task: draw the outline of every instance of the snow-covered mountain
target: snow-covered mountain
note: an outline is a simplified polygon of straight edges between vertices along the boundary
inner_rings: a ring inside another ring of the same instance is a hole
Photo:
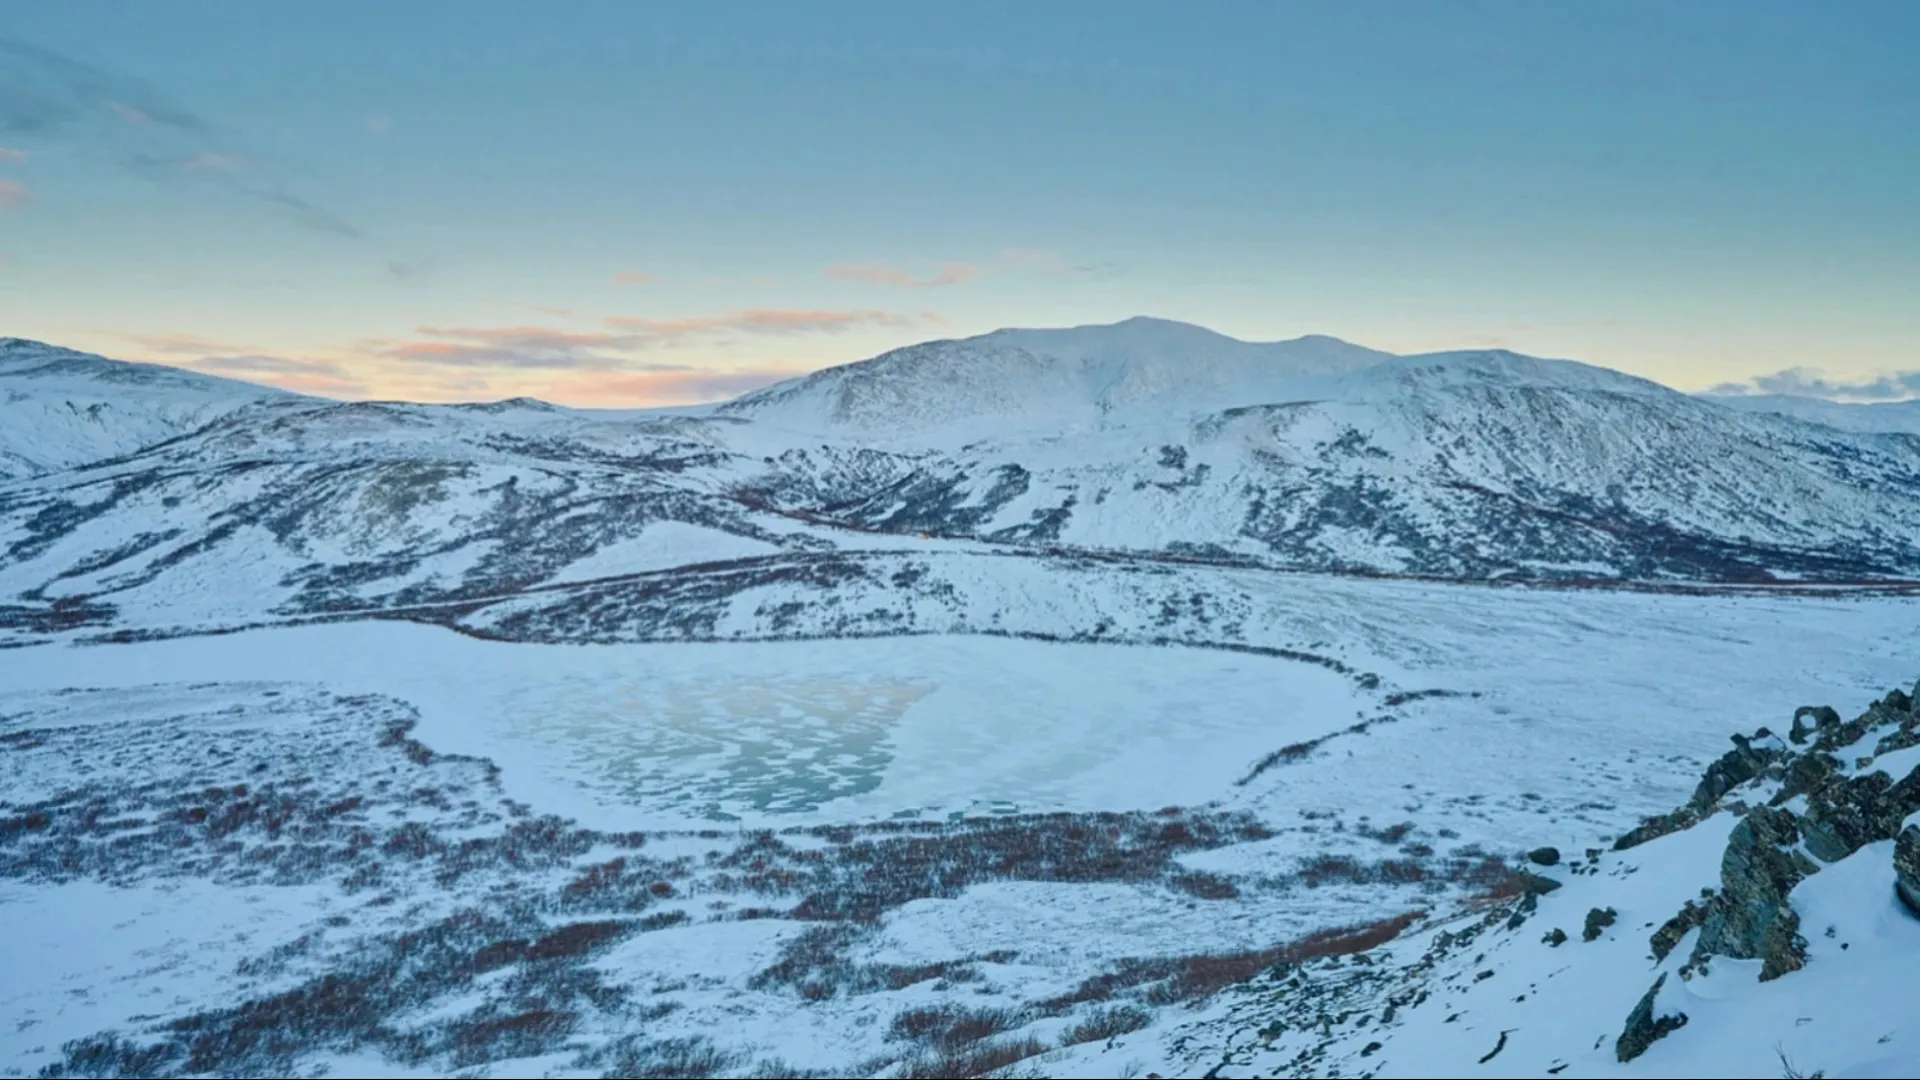
[[[336,402],[14,342],[6,346],[7,443],[16,478],[0,486],[0,599],[14,628],[125,622],[151,627],[471,603],[694,564],[757,558],[727,589],[818,581],[822,558],[847,568],[867,556],[924,566],[940,554],[1084,555],[1451,578],[1721,583],[1896,578],[1920,575],[1920,438],[1737,410],[1598,367],[1484,351],[1392,357],[1322,337],[1251,345],[1183,324],[1133,319],[1111,327],[1005,332],[914,347],[806,377],[706,410],[580,412],[521,400],[477,407]],[[916,601],[894,607],[894,624],[915,625]]]
[[[123,362],[16,338],[0,337],[0,480],[38,475],[126,454],[187,433],[236,410],[261,402],[284,401],[298,397],[280,390],[159,365]]]
[[[1750,412],[1775,414],[1813,422],[1848,432],[1920,434],[1920,399],[1884,402],[1841,402],[1797,395],[1749,394],[1745,395],[1707,395],[1706,399],[1728,408]]]
[[[1324,338],[1250,345],[1176,323],[1140,321],[920,345],[703,409],[585,411],[522,400],[465,406],[326,401],[14,342],[2,371],[12,474],[0,479],[0,869],[0,1067],[9,1075],[1560,1075],[1911,1074],[1916,1055],[1898,997],[1920,937],[1902,896],[1919,893],[1920,719],[1908,697],[1920,624],[1920,437],[1694,398],[1602,368],[1491,351],[1392,357]],[[1579,588],[1487,588],[1511,579]]]
[[[1114,325],[1043,330],[1005,329],[969,339],[929,342],[768,387],[721,406],[718,411],[801,432],[837,432],[888,445],[920,446],[970,442],[989,437],[1071,435],[1132,422],[1182,419],[1234,407],[1294,400],[1328,387],[1327,377],[1361,370],[1392,356],[1321,335],[1271,343],[1247,343],[1189,324],[1138,317]]]

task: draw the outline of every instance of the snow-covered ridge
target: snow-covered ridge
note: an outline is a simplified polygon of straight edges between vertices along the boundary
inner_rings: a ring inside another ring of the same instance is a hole
[[[17,338],[0,338],[0,480],[41,474],[130,453],[189,432],[234,411],[260,402],[296,400],[299,395],[236,380],[204,375],[162,365],[124,362]]]
[[[1706,768],[1689,802],[1571,860],[1551,846],[1533,851],[1529,871],[1508,884],[1505,900],[1453,912],[1350,964],[1338,957],[1279,966],[1233,993],[1206,1017],[1079,1053],[1077,1062],[1053,1075],[1094,1076],[1118,1061],[1147,1059],[1164,1074],[1235,1076],[1912,1076],[1920,1062],[1906,989],[1920,953],[1920,719],[1913,696],[1896,688],[1849,722],[1828,707],[1802,707],[1779,732],[1763,726]]]
[[[978,554],[1163,560],[1482,581],[1838,583],[1920,578],[1920,439],[1734,410],[1603,368],[1487,350],[1392,357],[1323,337],[1254,345],[1181,324],[1135,319],[1116,326],[998,333],[913,347],[702,409],[577,411],[522,400],[463,406],[331,401],[10,341],[0,377],[6,395],[0,494],[0,630],[210,628],[279,618],[499,602],[534,589],[542,611],[590,600],[574,586],[686,568],[702,581],[699,619],[651,607],[652,630],[626,625],[621,634],[684,636],[766,587],[798,591],[780,604],[825,604],[827,573],[844,583],[911,548],[932,557],[925,573],[877,583],[873,611],[900,628],[942,617],[906,598]],[[719,577],[706,563],[752,561]]]

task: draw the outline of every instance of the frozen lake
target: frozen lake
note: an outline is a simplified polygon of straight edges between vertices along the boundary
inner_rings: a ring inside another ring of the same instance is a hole
[[[787,824],[909,816],[1095,809],[1147,809],[1217,800],[1257,760],[1274,749],[1351,724],[1366,702],[1350,678],[1311,663],[1189,648],[1065,644],[960,636],[765,643],[576,646],[491,643],[412,624],[369,623],[272,630],[99,649],[26,650],[0,659],[9,686],[49,688],[249,679],[319,683],[344,693],[389,693],[421,708],[420,739],[437,750],[490,757],[502,766],[505,789],[516,798],[609,828],[665,828],[738,821]]]

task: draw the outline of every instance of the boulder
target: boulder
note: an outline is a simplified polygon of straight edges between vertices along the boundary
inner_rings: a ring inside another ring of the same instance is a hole
[[[1655,1016],[1655,1007],[1657,996],[1668,976],[1663,972],[1630,1013],[1622,1033],[1616,1041],[1616,1056],[1621,1063],[1629,1062],[1640,1056],[1655,1042],[1683,1026],[1689,1021],[1685,1012],[1676,1012]]]

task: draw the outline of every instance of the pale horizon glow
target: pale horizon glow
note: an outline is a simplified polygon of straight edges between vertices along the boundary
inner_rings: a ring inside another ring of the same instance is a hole
[[[920,341],[1020,327],[1102,324],[1144,315],[1194,323],[1246,341],[1325,334],[1399,354],[1486,347],[1599,364],[1693,392],[1719,387],[1888,401],[1920,391],[1920,206],[1910,195],[1920,144],[1901,136],[1920,115],[1920,6],[1895,0],[1822,7],[1785,0],[1626,1],[1594,10],[1500,0],[1470,4],[1065,2],[1040,9],[849,0],[819,9],[789,0],[648,7],[580,0],[535,17],[507,2],[384,4],[354,0],[264,17],[242,0],[73,0],[0,14],[0,332],[124,359],[160,362],[336,397],[469,401],[529,396],[571,405],[627,406],[705,401]]]

